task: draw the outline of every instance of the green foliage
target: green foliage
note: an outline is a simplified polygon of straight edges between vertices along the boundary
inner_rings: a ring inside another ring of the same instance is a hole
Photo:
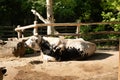
[[[103,31],[105,30],[105,26],[103,25],[98,25],[97,27],[93,29],[94,32]]]
[[[101,15],[103,18],[104,23],[105,22],[114,21],[120,21],[120,0],[102,0],[103,2],[103,4],[100,4],[103,6],[103,10]],[[120,31],[120,26],[119,28],[120,25],[116,24],[114,25],[110,25],[113,27],[114,31]]]
[[[32,16],[29,14],[31,14],[30,9],[31,11],[31,6],[27,1],[21,0],[0,0],[0,6],[1,4],[0,9],[0,18],[2,19],[0,23],[2,25],[9,25],[10,26],[11,25],[26,24],[24,21],[27,19],[31,19],[28,17]]]
[[[36,10],[37,11],[42,14],[44,12],[45,12],[46,1],[44,0],[28,0],[29,3],[31,3],[32,8]]]
[[[81,22],[102,22],[116,21],[120,21],[120,0],[53,0],[53,8],[55,20],[55,22],[77,22],[78,19]],[[34,20],[34,16],[31,11],[31,9],[35,9],[36,10],[45,18],[46,18],[46,0],[0,0],[0,20],[1,18],[0,24],[3,25],[15,25],[15,26],[19,24],[19,25],[23,25],[32,24]],[[102,31],[108,31],[112,30],[113,31],[120,31],[120,24],[116,24],[112,25],[96,25],[91,27],[89,26],[81,26],[80,32],[83,33],[95,32]],[[100,35],[88,36],[84,36],[85,39],[90,40],[96,38],[119,38],[120,36],[120,35],[115,35],[111,34],[109,35]],[[65,36],[68,37],[70,36]]]
[[[75,18],[75,14],[74,10],[76,6],[76,2],[73,0],[55,0],[54,5],[54,15],[57,23],[58,22],[72,22],[76,20],[73,18]]]

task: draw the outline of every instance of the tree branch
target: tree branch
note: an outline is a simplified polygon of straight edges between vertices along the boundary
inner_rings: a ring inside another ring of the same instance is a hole
[[[38,16],[39,19],[45,23],[47,23],[47,20],[42,17],[37,11],[32,9],[31,12],[33,12],[34,15]]]

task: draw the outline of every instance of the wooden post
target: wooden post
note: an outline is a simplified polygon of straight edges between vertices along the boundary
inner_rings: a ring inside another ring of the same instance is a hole
[[[80,32],[80,25],[81,24],[77,25],[76,32],[76,34],[79,34]],[[78,20],[77,23],[80,23],[80,20]],[[81,37],[79,36],[75,37],[77,38]]]
[[[47,23],[54,23],[53,8],[52,3],[53,3],[52,0],[46,0],[47,13]],[[54,33],[55,29],[54,31],[54,27],[51,26],[47,26],[47,35],[55,34]]]
[[[22,36],[21,30],[19,30],[18,32],[17,30],[18,38],[18,39],[23,37]],[[20,25],[18,25],[17,28],[20,28]]]
[[[37,21],[34,21],[34,25],[35,25],[33,32],[33,35],[38,35],[38,32]]]
[[[22,32],[22,38],[24,38],[24,30],[22,30],[21,34]]]

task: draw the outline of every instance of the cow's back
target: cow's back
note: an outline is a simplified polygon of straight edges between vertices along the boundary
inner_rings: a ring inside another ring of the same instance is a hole
[[[87,52],[88,56],[89,56],[95,53],[96,48],[96,44],[92,43],[93,42],[86,41],[82,39],[67,39],[66,48],[74,48],[83,52],[84,52],[83,55],[85,53],[86,54]]]

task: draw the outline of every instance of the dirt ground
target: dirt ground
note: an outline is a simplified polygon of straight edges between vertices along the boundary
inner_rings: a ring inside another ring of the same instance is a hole
[[[95,54],[86,60],[78,61],[72,61],[54,62],[42,63],[40,60],[39,56],[36,54],[26,55],[25,57],[21,58],[8,57],[0,58],[0,67],[6,67],[7,71],[6,75],[5,75],[3,80],[118,80],[118,75],[119,57],[119,51],[105,50],[97,50]]]

